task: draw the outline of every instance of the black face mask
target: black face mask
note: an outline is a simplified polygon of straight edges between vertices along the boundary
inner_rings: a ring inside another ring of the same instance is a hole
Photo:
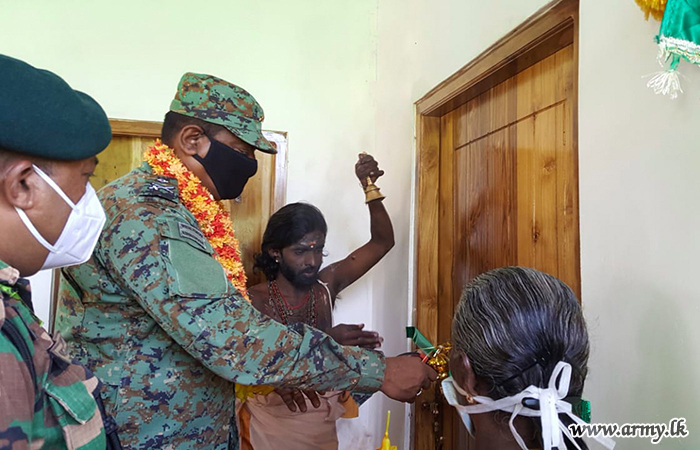
[[[258,165],[257,161],[208,136],[211,143],[209,150],[206,156],[203,158],[195,154],[193,157],[200,162],[210,177],[221,199],[234,199],[240,196],[249,178],[256,174]]]

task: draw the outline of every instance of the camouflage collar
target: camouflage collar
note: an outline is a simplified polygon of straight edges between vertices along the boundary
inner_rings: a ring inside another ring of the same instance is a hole
[[[5,316],[5,308],[4,299],[7,297],[17,298],[17,294],[13,286],[17,279],[14,275],[18,272],[0,259],[0,296],[3,300],[3,306],[0,310],[0,328],[4,324]]]

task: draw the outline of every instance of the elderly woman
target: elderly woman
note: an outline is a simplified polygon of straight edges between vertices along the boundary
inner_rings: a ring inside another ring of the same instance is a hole
[[[586,376],[589,353],[589,341],[585,322],[576,296],[568,286],[556,278],[533,269],[518,267],[505,267],[482,274],[466,286],[454,318],[452,328],[453,348],[450,365],[452,377],[443,381],[443,391],[449,403],[457,409],[469,432],[475,437],[477,450],[542,449],[588,449],[581,439],[572,437],[567,425],[584,422],[572,413],[572,405],[580,402]],[[606,438],[597,438],[604,447],[613,448],[614,442]]]

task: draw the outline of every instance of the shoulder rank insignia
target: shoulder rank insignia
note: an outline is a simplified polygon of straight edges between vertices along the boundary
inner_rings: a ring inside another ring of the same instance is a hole
[[[176,181],[173,179],[165,177],[158,177],[147,181],[140,190],[139,195],[146,197],[157,197],[176,203],[178,202],[178,193]]]

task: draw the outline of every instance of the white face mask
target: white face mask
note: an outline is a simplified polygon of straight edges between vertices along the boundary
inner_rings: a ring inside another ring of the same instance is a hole
[[[56,243],[52,245],[43,238],[22,209],[15,208],[22,221],[37,241],[49,251],[48,255],[41,269],[47,269],[70,266],[84,263],[90,258],[100,235],[106,219],[104,211],[91,184],[87,183],[86,192],[76,205],[74,204],[58,185],[38,167],[33,166],[36,173],[70,206],[72,210]]]
[[[466,406],[459,404],[455,393],[467,394],[454,381],[451,377],[443,380],[442,385],[448,403],[458,409],[463,421],[465,416],[469,419],[469,414],[476,414],[499,410],[512,413],[509,422],[510,430],[522,450],[529,450],[517,431],[513,423],[516,416],[540,417],[542,429],[543,450],[550,450],[555,447],[561,449],[565,448],[564,442],[564,435],[577,449],[581,450],[574,440],[566,425],[559,420],[558,414],[567,414],[575,423],[586,424],[583,420],[572,413],[572,405],[564,400],[568,393],[572,368],[568,363],[561,361],[555,366],[546,389],[530,386],[518,394],[497,400],[482,396],[476,396],[472,398],[479,404]],[[615,445],[614,440],[597,435],[596,440],[607,449],[613,449]],[[531,409],[523,405],[524,398],[539,400],[539,409]],[[447,396],[449,391],[454,401]],[[464,422],[468,430],[471,426]]]

